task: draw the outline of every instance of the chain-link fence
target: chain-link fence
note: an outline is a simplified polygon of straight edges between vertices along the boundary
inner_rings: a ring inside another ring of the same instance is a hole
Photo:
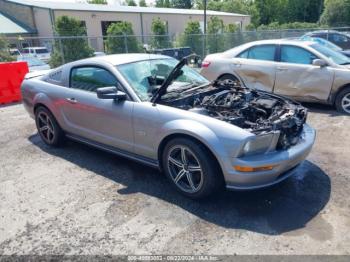
[[[30,47],[46,47],[51,56],[50,65],[55,66],[86,57],[97,55],[123,53],[137,53],[142,52],[159,53],[163,53],[180,58],[176,50],[185,47],[203,58],[208,54],[221,52],[245,43],[258,40],[270,39],[291,38],[299,37],[310,31],[318,30],[320,29],[292,29],[288,30],[251,31],[231,33],[211,34],[188,34],[166,35],[124,35],[93,37],[86,36],[46,37],[6,37],[11,49],[17,49],[21,52],[31,52],[26,50]],[[332,29],[343,32],[350,32],[350,27],[344,27]]]

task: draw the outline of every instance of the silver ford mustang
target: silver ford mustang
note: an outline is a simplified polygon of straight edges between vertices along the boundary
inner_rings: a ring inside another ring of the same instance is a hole
[[[186,59],[179,61],[166,56],[142,54],[122,54],[90,58],[70,63],[45,73],[31,73],[26,76],[21,88],[25,108],[35,120],[38,131],[43,141],[50,146],[59,146],[67,137],[163,170],[174,186],[182,193],[193,198],[202,198],[225,186],[230,189],[253,189],[276,184],[293,174],[298,166],[308,155],[314,143],[315,131],[305,123],[307,115],[306,109],[292,100],[264,92],[240,86],[230,80],[210,82],[194,70],[186,65]]]

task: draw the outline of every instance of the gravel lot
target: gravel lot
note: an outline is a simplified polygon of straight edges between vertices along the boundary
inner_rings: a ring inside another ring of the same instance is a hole
[[[350,117],[339,115],[331,108],[322,106],[311,106],[308,122],[318,130],[317,141],[311,154],[296,176],[272,188],[250,192],[224,192],[206,201],[196,202],[183,197],[173,190],[163,176],[155,170],[71,141],[61,149],[51,149],[43,144],[36,132],[34,121],[28,116],[21,105],[0,107],[0,254],[195,254],[350,254],[350,178]]]

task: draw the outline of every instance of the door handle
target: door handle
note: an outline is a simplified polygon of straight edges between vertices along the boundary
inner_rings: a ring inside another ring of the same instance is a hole
[[[67,100],[68,102],[73,104],[77,103],[77,100],[74,98],[66,98],[66,102]]]
[[[286,71],[289,69],[286,67],[277,67],[277,70],[282,71]]]
[[[242,64],[239,62],[234,62],[233,65],[237,67],[240,67]]]

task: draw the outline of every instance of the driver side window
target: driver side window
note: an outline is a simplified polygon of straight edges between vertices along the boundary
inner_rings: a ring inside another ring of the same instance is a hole
[[[113,74],[106,70],[102,68],[98,67],[87,66],[85,67],[76,67],[71,70],[70,81],[70,87],[72,88],[79,89],[92,92],[96,92],[97,89],[101,87],[117,86],[117,79]]]
[[[313,60],[318,58],[314,54],[302,48],[294,46],[281,46],[281,62],[299,64],[312,64]]]

